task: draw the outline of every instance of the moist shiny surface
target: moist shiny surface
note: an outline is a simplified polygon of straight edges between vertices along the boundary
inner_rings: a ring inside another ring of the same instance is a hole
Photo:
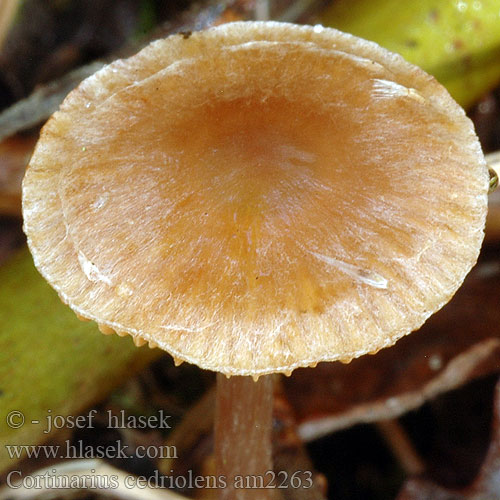
[[[74,104],[84,102],[88,87],[82,86],[45,128],[23,187],[26,229],[38,268],[78,313],[111,327],[154,342],[180,358],[229,374],[257,374],[289,370],[324,360],[344,360],[385,347],[418,326],[450,298],[478,255],[486,209],[487,174],[477,141],[466,118],[441,96],[439,100],[429,98],[426,78],[415,77],[415,88],[394,80],[395,71],[406,69],[399,60],[389,67],[356,54],[321,47],[310,41],[289,41],[296,32],[292,26],[287,39],[223,45],[208,54],[202,33],[198,52],[191,46],[186,56],[150,73],[141,67],[141,78],[87,100],[83,110]],[[337,31],[325,30],[332,40],[343,37]]]

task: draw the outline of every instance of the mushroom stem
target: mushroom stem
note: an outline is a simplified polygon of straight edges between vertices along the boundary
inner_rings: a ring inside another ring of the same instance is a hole
[[[215,438],[216,467],[218,476],[225,479],[227,486],[220,493],[219,500],[246,500],[255,499],[264,500],[276,498],[274,489],[257,489],[259,481],[265,485],[272,481],[272,449],[271,444],[273,397],[273,376],[262,376],[256,382],[249,376],[236,376],[228,378],[221,374],[217,374],[217,384]],[[249,486],[248,489],[239,489],[243,486]],[[249,483],[245,484],[248,478]]]

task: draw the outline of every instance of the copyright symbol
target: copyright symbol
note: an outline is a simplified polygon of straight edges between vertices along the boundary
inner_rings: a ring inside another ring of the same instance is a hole
[[[24,414],[19,411],[15,410],[10,412],[9,412],[6,418],[7,424],[10,428],[16,429],[20,428],[24,425],[25,419]]]

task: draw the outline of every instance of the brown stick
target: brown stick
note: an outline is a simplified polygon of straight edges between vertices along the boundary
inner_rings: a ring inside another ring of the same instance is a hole
[[[217,475],[225,480],[227,486],[220,493],[220,500],[266,500],[275,498],[275,489],[261,489],[257,487],[265,485],[271,480],[272,462],[271,434],[272,428],[273,376],[263,376],[256,383],[249,377],[234,376],[228,379],[223,374],[217,374],[217,384],[215,434],[215,447]]]
[[[376,423],[377,428],[381,433],[395,456],[407,474],[411,476],[416,476],[422,474],[425,470],[425,464],[414,447],[410,439],[397,419],[389,419],[387,420],[382,420]]]

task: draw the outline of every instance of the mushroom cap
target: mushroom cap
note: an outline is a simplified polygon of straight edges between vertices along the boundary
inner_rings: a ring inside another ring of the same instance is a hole
[[[487,209],[488,171],[471,123],[443,87],[423,71],[373,43],[331,29],[271,22],[230,23],[188,36],[178,35],[154,42],[133,57],[110,64],[84,82],[71,93],[43,129],[23,183],[23,211],[28,242],[39,271],[78,315],[98,322],[102,329],[133,336],[137,343],[148,341],[176,357],[228,375],[261,375],[334,360],[344,361],[382,349],[417,328],[451,298],[478,257]]]

